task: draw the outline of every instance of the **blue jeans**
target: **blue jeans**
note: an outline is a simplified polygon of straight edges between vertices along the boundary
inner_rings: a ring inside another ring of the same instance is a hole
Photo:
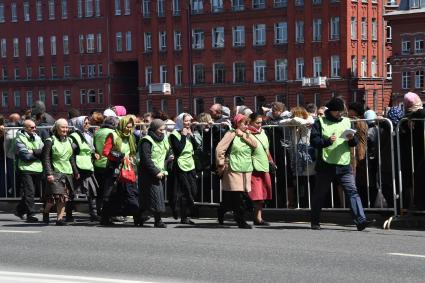
[[[343,188],[347,199],[349,200],[352,215],[355,225],[364,222],[366,218],[360,197],[357,191],[355,180],[353,174],[349,172],[341,174],[333,174],[328,171],[324,172],[317,172],[316,177],[316,184],[315,189],[313,192],[312,200],[311,219],[312,224],[320,224],[320,216],[323,204],[331,186],[330,186],[333,181],[337,181]]]

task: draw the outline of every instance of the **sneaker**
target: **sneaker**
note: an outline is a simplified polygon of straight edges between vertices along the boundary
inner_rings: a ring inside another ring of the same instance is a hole
[[[375,223],[377,221],[374,219],[372,220],[366,220],[356,225],[358,231],[362,231],[368,227],[369,227]]]
[[[21,213],[16,211],[14,214],[16,216],[22,220],[25,220],[25,214]]]
[[[167,226],[166,224],[161,221],[163,220],[160,220],[154,223],[154,225],[155,228],[166,228]]]
[[[238,224],[238,227],[242,229],[252,229],[252,226],[245,222],[242,222]]]
[[[56,220],[56,226],[66,226],[69,224],[67,222],[62,219],[58,219],[60,220]]]
[[[101,217],[97,215],[91,215],[89,219],[91,223],[92,222],[96,222],[100,221]]]
[[[311,226],[311,230],[321,230],[321,228],[320,224],[313,224],[312,222]]]
[[[188,218],[184,218],[182,219],[181,219],[180,223],[183,224],[191,225],[195,225],[195,222],[194,222]]]
[[[37,223],[39,221],[37,217],[36,219],[36,217],[32,215],[28,215],[26,221],[26,222],[31,223]]]
[[[252,223],[256,226],[270,226],[270,223],[267,222],[263,220],[259,221],[255,221]]]

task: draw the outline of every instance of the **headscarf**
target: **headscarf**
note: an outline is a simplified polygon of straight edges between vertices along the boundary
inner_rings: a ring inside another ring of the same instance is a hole
[[[404,95],[404,104],[406,112],[415,112],[421,109],[423,109],[423,103],[421,99],[417,94],[412,92],[409,92]]]
[[[119,119],[117,117],[109,116],[105,118],[101,127],[102,128],[116,129],[118,125]]]
[[[246,120],[248,118],[245,115],[241,114],[236,114],[233,119],[234,128],[236,129],[238,125],[242,120]]]
[[[364,114],[364,118],[368,121],[366,121],[368,125],[370,125],[374,123],[375,123],[375,119],[377,118],[377,114],[372,110],[367,110]]]
[[[165,122],[163,120],[159,119],[155,119],[151,121],[148,131],[148,135],[152,137],[155,141],[161,141],[163,140],[165,136],[164,134],[160,136],[156,134],[156,131],[160,128],[165,125]]]
[[[136,144],[135,137],[133,133],[135,124],[133,118],[130,116],[125,116],[120,119],[120,120],[117,127],[116,132],[119,138],[117,139],[116,144],[117,149],[121,149],[122,141],[125,137],[128,141],[130,149],[130,155],[136,156]],[[124,132],[126,128],[127,124],[130,124],[128,123],[133,123],[133,127],[126,135]]]
[[[92,134],[88,131],[85,131],[84,129],[86,119],[88,122],[88,117],[86,116],[80,116],[73,119],[73,126],[74,126],[76,131],[80,133],[79,134],[83,136],[85,140],[89,145],[89,146],[93,148],[93,138]]]
[[[178,115],[176,119],[176,123],[174,129],[178,131],[181,131],[184,127],[184,120],[188,115],[192,121],[193,117],[190,114],[186,113],[182,113]]]
[[[251,109],[244,105],[240,106],[237,106],[236,109],[236,113],[238,114],[242,114],[248,117],[248,116],[252,114],[254,112]]]
[[[103,113],[104,116],[107,117],[117,117],[116,113],[111,109],[106,109]]]
[[[116,106],[114,107],[116,115],[120,117],[122,116],[126,116],[126,108],[123,106],[117,105],[119,106]]]
[[[402,108],[399,106],[395,106],[390,108],[387,114],[388,118],[392,121],[393,125],[397,125],[399,121],[403,118],[404,114]]]

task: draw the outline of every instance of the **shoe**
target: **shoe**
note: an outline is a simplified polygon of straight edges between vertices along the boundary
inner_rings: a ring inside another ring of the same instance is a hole
[[[43,223],[44,223],[48,225],[50,221],[49,217],[49,213],[43,213]]]
[[[267,222],[263,220],[259,221],[255,221],[252,223],[256,226],[270,226],[270,223]]]
[[[100,225],[105,226],[113,226],[114,224],[109,218],[105,219],[102,218],[100,222]]]
[[[356,225],[358,231],[362,231],[368,227],[369,227],[375,223],[377,221],[374,219],[372,220],[366,220]]]
[[[26,222],[31,223],[37,223],[39,221],[38,218],[35,217],[31,215],[28,215],[26,221]]]
[[[172,215],[175,220],[179,219],[178,218],[178,211],[174,209],[172,211]]]
[[[247,223],[244,221],[245,222],[240,222],[238,225],[239,228],[244,229],[252,229],[252,226]]]
[[[75,222],[75,218],[72,216],[66,216],[65,218],[65,222],[71,223]]]
[[[100,221],[101,217],[97,215],[91,215],[90,218],[90,222],[96,222]]]
[[[56,220],[56,226],[66,226],[69,224],[67,222],[62,219],[58,219],[60,220]]]
[[[180,223],[183,224],[191,225],[195,225],[195,222],[194,222],[188,218],[184,218],[182,219],[181,219]]]
[[[224,223],[224,215],[225,213],[220,209],[218,209],[217,212],[218,223],[221,225],[225,224]]]
[[[312,222],[311,226],[311,230],[321,230],[321,228],[320,224],[313,224]]]
[[[22,212],[22,214],[18,212],[16,212],[13,214],[22,220],[25,220],[25,216]]]
[[[155,228],[166,228],[167,226],[166,224],[161,221],[163,220],[160,220],[154,223],[154,225]]]

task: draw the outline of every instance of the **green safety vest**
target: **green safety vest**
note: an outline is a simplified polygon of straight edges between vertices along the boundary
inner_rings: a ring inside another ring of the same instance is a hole
[[[103,156],[102,154],[106,139],[111,133],[115,133],[116,132],[112,129],[106,128],[102,128],[97,131],[96,132],[94,136],[94,143],[96,150],[96,152],[100,155],[99,159],[94,161],[94,163],[95,167],[102,168],[106,168],[107,164],[107,157]]]
[[[79,169],[87,171],[94,171],[94,167],[92,161],[92,151],[90,147],[87,143],[88,142],[83,141],[78,133],[75,132],[70,135],[75,139],[79,148],[79,153],[76,157],[76,164]]]
[[[51,155],[53,169],[57,172],[64,174],[71,174],[73,173],[71,164],[70,159],[73,153],[72,144],[71,140],[67,136],[64,141],[60,141],[57,137],[53,135],[53,136],[45,140],[49,140],[52,142]]]
[[[177,159],[177,163],[180,169],[183,171],[187,172],[192,170],[195,169],[195,164],[193,156],[194,155],[194,151],[192,143],[187,139],[183,150],[180,155]],[[174,130],[171,134],[175,136],[180,142],[181,140],[181,135],[178,131]]]
[[[270,149],[269,148],[269,141],[267,136],[264,131],[260,131],[262,132],[259,134],[254,135],[255,138],[257,143],[257,147],[255,149],[252,154],[253,166],[254,170],[260,172],[269,172],[269,163],[268,156],[266,150]]]
[[[165,169],[165,159],[170,146],[167,138],[164,138],[163,141],[159,142],[154,141],[149,135],[147,135],[142,138],[142,140],[147,140],[151,143],[152,147],[151,152],[151,158],[154,164],[162,173],[167,174],[167,172]]]
[[[121,152],[125,154],[125,156],[129,156],[130,154],[130,152],[129,139],[121,139],[122,141],[120,151]]]
[[[349,119],[344,117],[341,122],[333,122],[321,117],[319,119],[321,126],[322,132],[322,136],[325,140],[330,138],[334,133],[337,138],[335,142],[331,145],[327,147],[322,149],[322,159],[327,163],[335,165],[349,165],[351,160],[350,153],[350,149],[347,141],[343,138],[341,138],[341,134],[347,129],[351,128],[351,123]]]
[[[252,149],[248,144],[243,141],[241,137],[235,136],[232,143],[230,151],[229,162],[231,170],[235,172],[253,172],[252,155]]]
[[[41,160],[37,159],[38,160],[28,161],[22,160],[18,157],[18,169],[21,171],[34,172],[39,173],[43,172],[43,169]],[[42,148],[42,143],[41,139],[37,136],[36,135],[34,141],[32,141],[23,133],[18,131],[16,139],[22,142],[28,150],[33,150]]]

